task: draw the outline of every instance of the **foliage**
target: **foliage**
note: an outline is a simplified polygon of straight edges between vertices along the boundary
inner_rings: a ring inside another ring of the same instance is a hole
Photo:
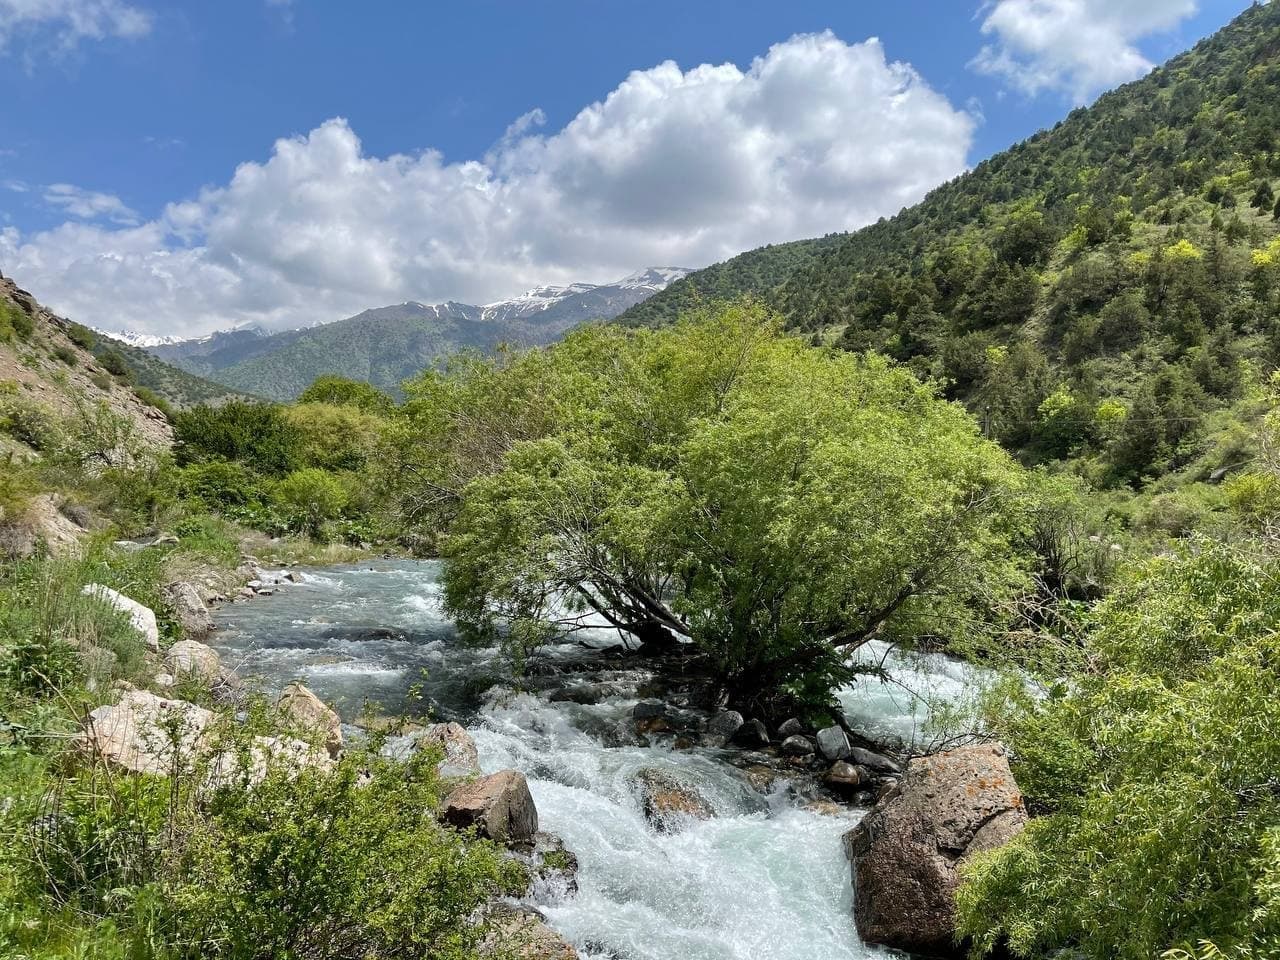
[[[308,467],[295,471],[275,484],[271,492],[272,499],[284,512],[292,529],[306,533],[316,539],[321,537],[324,523],[339,516],[348,499],[348,493],[339,480],[331,474],[319,468]]]
[[[367,413],[382,415],[389,414],[395,405],[391,397],[371,384],[332,374],[318,376],[297,398],[298,404],[325,404],[337,406],[354,407]]]
[[[379,416],[365,412],[357,405],[342,405],[320,402],[300,402],[285,408],[284,416],[297,436],[299,462],[329,470],[359,470],[366,466],[379,444],[385,423]]]
[[[77,353],[72,349],[64,345],[58,345],[53,348],[52,353],[54,357],[65,365],[73,367],[78,365],[79,361]]]
[[[34,322],[30,315],[19,306],[6,298],[0,301],[0,341],[9,341],[16,337],[23,340],[29,339],[34,331]]]
[[[260,402],[233,400],[219,406],[197,406],[180,412],[173,418],[177,461],[180,466],[214,460],[238,461],[254,471],[273,477],[284,476],[298,464],[300,436],[278,405]]]
[[[1200,540],[1175,553],[1144,562],[1086,621],[1087,644],[1065,676],[1051,680],[1043,696],[1032,695],[1020,681],[1009,685],[993,716],[994,726],[1016,750],[1018,781],[1039,815],[1018,839],[972,863],[959,898],[961,930],[986,951],[1004,937],[1017,955],[1043,955],[1067,946],[1090,957],[1150,958],[1169,948],[1192,949],[1197,940],[1273,953],[1280,945],[1280,805],[1275,785],[1280,743],[1272,733],[1280,719],[1275,670],[1280,660],[1280,596],[1275,558]]]
[[[698,316],[660,333],[588,328],[546,352],[462,367],[456,381],[430,374],[412,389],[411,422],[436,431],[413,449],[437,458],[423,472],[466,480],[445,550],[447,603],[463,628],[482,636],[504,635],[514,649],[536,644],[587,609],[646,639],[686,638],[704,652],[739,704],[769,708],[753,699],[780,696],[824,704],[833,685],[849,677],[845,653],[875,634],[959,636],[975,628],[976,612],[1021,579],[1013,544],[1021,524],[1014,504],[1026,482],[996,446],[981,440],[969,416],[887,360],[815,350],[777,332],[773,319],[757,307],[740,306]]]
[[[91,350],[95,346],[96,340],[94,333],[89,328],[77,323],[71,323],[67,330],[67,338],[74,344],[85,350]]]

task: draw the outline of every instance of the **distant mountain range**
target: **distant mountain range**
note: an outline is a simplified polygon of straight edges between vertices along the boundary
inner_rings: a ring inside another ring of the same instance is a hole
[[[159,338],[125,332],[110,334],[182,369],[240,391],[279,400],[295,399],[319,374],[333,373],[369,382],[396,395],[403,380],[463,349],[490,350],[504,342],[528,346],[551,343],[577,325],[594,320],[610,320],[691,272],[684,268],[647,268],[613,283],[538,287],[516,298],[483,305],[457,303],[425,304],[414,301],[370,309],[347,319],[303,329],[269,333],[255,327],[236,328],[196,339]]]

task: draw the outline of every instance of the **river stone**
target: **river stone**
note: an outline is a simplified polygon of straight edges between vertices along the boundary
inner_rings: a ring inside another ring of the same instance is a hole
[[[116,704],[98,707],[88,715],[77,741],[81,749],[112,766],[136,773],[162,774],[189,767],[206,744],[208,729],[214,720],[213,712],[184,701],[163,698],[144,690],[125,690]]]
[[[711,719],[707,726],[705,740],[709,745],[722,746],[730,740],[744,724],[744,718],[738,711],[727,710],[719,713]]]
[[[784,740],[789,737],[804,734],[806,729],[803,723],[797,718],[790,718],[782,723],[778,729],[778,737]]]
[[[557,901],[575,895],[578,889],[577,878],[579,863],[577,856],[567,848],[562,838],[555,834],[539,831],[532,840],[511,844],[510,855],[525,864],[529,872],[529,885],[525,895],[541,900],[549,899]]]
[[[734,742],[749,747],[757,747],[766,746],[771,742],[766,725],[758,719],[752,718],[745,721],[733,738]]]
[[[833,725],[818,731],[816,737],[819,751],[827,761],[838,761],[847,758],[850,754],[850,746],[847,735],[841,727]]]
[[[885,755],[874,751],[859,747],[851,747],[847,759],[856,764],[867,767],[871,770],[883,773],[901,774],[901,766],[897,762]]]
[[[797,757],[812,754],[815,748],[813,743],[808,737],[798,734],[786,737],[781,744],[780,748],[783,754]]]
[[[578,955],[572,946],[546,924],[544,915],[532,908],[504,903],[495,903],[486,909],[487,935],[478,947],[479,957],[506,960],[578,960]]]
[[[638,786],[642,809],[647,820],[660,832],[676,832],[691,819],[710,820],[715,814],[714,809],[696,788],[665,771],[654,768],[645,768],[636,773],[635,780]]]
[[[111,588],[100,584],[85,585],[82,591],[84,595],[93,597],[116,610],[127,615],[131,625],[142,637],[148,649],[154,652],[159,651],[159,629],[154,611]]]
[[[473,739],[466,729],[456,722],[432,724],[423,730],[417,741],[419,746],[436,746],[442,749],[444,757],[438,767],[441,774],[448,777],[462,777],[480,773],[477,747]]]
[[[538,814],[525,777],[519,771],[507,770],[458,785],[445,799],[441,816],[445,822],[459,829],[475,828],[479,836],[502,843],[530,840],[538,831]]]
[[[197,587],[189,582],[181,581],[169,585],[165,592],[171,610],[181,627],[184,637],[193,640],[204,640],[214,629],[214,622]]]
[[[663,701],[655,699],[646,699],[638,702],[633,709],[632,714],[634,719],[639,720],[655,719],[665,716],[667,709],[666,705]]]
[[[217,652],[205,644],[192,640],[180,640],[173,644],[167,652],[164,661],[168,672],[176,678],[191,677],[209,681],[217,681],[221,674],[221,660]]]
[[[294,682],[285,687],[277,702],[277,707],[289,718],[309,733],[322,737],[321,741],[329,757],[336,757],[341,751],[344,742],[339,715],[304,684]]]
[[[863,941],[921,954],[955,954],[955,892],[959,884],[959,868],[973,854],[1000,846],[1022,830],[1028,819],[1002,746],[974,745],[913,760],[899,786],[881,800],[843,840],[852,865],[855,923]]]
[[[870,781],[870,775],[866,768],[854,765],[844,761],[837,761],[829,768],[824,777],[826,784],[842,792],[849,793],[855,792]]]

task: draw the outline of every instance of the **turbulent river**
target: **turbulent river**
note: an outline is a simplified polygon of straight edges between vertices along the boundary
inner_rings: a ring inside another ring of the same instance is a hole
[[[535,905],[586,956],[637,960],[841,960],[883,953],[858,941],[852,922],[849,871],[839,838],[863,812],[850,807],[842,817],[816,812],[783,781],[761,794],[726,751],[639,743],[630,731],[631,712],[653,677],[632,661],[613,662],[606,650],[618,637],[605,629],[548,650],[521,693],[513,692],[498,652],[462,646],[442,609],[438,562],[389,560],[298,572],[301,582],[248,602],[223,606],[216,614],[219,630],[212,641],[228,664],[270,691],[300,679],[336,708],[348,724],[357,720],[366,700],[389,713],[405,712],[461,721],[473,732],[485,772],[514,767],[527,775],[544,830],[560,835],[580,859],[579,893],[568,900],[546,897]],[[928,718],[918,707],[922,690],[958,699],[978,682],[971,670],[939,656],[907,661],[888,650],[871,648],[865,656],[892,660],[896,684],[867,681],[840,694],[852,725],[884,741],[920,737]],[[657,833],[647,824],[634,791],[632,776],[646,766],[669,770],[697,784],[719,815],[673,834]],[[604,684],[610,694],[595,705],[552,699],[556,691],[583,680]]]

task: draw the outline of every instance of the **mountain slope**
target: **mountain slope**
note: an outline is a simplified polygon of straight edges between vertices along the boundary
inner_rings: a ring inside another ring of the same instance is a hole
[[[1030,460],[1074,457],[1092,479],[1133,483],[1202,461],[1242,459],[1246,450],[1209,450],[1210,416],[1242,400],[1251,377],[1280,363],[1280,210],[1280,4],[1255,5],[1214,36],[1142,79],[1105,95],[1052,128],[985,161],[898,215],[851,234],[753,252],[693,275],[619,318],[622,323],[661,322],[689,300],[690,290],[723,288],[760,297],[778,309],[791,327],[850,349],[882,351],[941,381],[981,417],[988,431]]]
[[[488,350],[503,342],[532,346],[552,342],[574,326],[593,320],[609,320],[688,273],[680,268],[649,268],[611,284],[536,288],[517,298],[481,306],[453,302],[430,305],[412,302],[371,309],[341,321],[272,335],[245,329],[218,333],[203,339],[153,346],[151,353],[236,389],[280,400],[293,399],[320,374],[334,373],[371,383],[395,394],[403,380],[451,354],[466,349]]]

